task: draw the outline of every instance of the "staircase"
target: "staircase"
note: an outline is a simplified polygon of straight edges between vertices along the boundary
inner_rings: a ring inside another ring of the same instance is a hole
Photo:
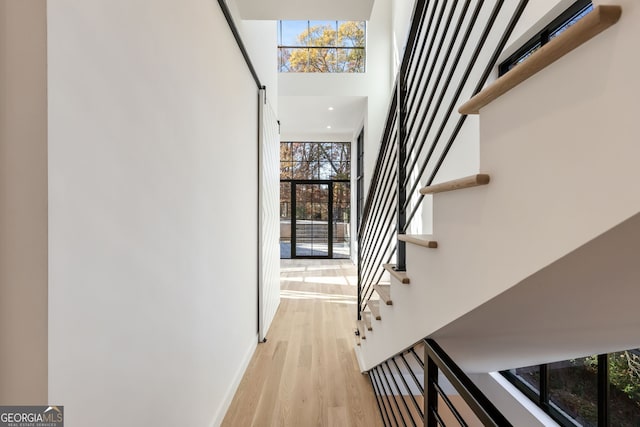
[[[453,5],[418,1],[406,54],[399,76],[359,235],[359,321],[360,344],[356,349],[361,369],[371,374],[425,337],[435,340],[465,373],[482,373],[638,347],[640,322],[635,305],[640,298],[640,193],[635,187],[640,180],[640,150],[635,123],[640,112],[633,95],[640,92],[637,61],[629,56],[639,38],[640,5],[621,0],[622,7],[596,4],[595,10],[488,87],[486,81],[521,15],[526,12],[526,1],[507,6],[498,1],[474,18],[479,1]],[[463,45],[465,31],[479,35],[481,45]],[[476,148],[479,154],[477,164],[467,158]],[[457,56],[476,61],[467,67]]]

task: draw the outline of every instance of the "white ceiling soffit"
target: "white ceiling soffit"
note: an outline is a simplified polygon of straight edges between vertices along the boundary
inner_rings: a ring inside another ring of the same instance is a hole
[[[640,344],[638,333],[640,326],[637,303],[640,298],[640,273],[637,256],[640,251],[640,214],[637,214],[528,277],[518,284],[469,312],[431,335],[466,372],[489,372],[635,348]]]
[[[360,96],[280,96],[278,101],[279,117],[282,135],[339,134],[354,134],[362,124],[367,98]]]
[[[236,0],[237,5],[242,19],[249,20],[305,20],[309,19],[316,20],[369,20],[373,6],[374,0],[325,0],[321,1],[315,0]]]

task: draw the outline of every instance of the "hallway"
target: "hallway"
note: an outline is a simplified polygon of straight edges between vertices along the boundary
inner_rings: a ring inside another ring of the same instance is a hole
[[[259,344],[222,424],[227,427],[262,426],[381,426],[379,413],[368,378],[360,373],[353,349],[354,337],[357,272],[349,260],[281,260],[281,304],[264,344]]]

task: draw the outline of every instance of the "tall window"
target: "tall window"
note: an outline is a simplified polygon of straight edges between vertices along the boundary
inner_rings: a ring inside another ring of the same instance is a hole
[[[509,370],[501,373],[561,425],[568,427],[580,426],[593,427],[633,427],[640,426],[640,348],[615,353],[568,360],[559,362]]]
[[[350,207],[351,194],[350,189],[351,156],[350,142],[281,142],[280,151],[280,169],[281,173],[280,196],[280,240],[281,258],[350,258],[350,231],[351,212]]]
[[[364,204],[364,132],[364,127],[360,133],[357,139],[357,167],[356,165],[357,176],[356,180],[357,186],[357,198],[357,226],[359,230],[363,214]]]
[[[364,21],[310,21],[280,21],[278,39],[279,72],[359,73],[365,72],[365,53],[366,25]]]

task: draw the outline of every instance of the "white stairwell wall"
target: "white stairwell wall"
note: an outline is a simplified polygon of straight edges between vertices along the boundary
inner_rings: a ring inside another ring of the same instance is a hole
[[[205,0],[57,0],[48,2],[49,188],[49,402],[64,405],[68,426],[113,426],[114,418],[100,415],[114,407],[118,426],[218,426],[257,343],[258,151],[258,91],[217,2]]]
[[[480,372],[640,346],[637,331],[640,325],[632,304],[640,298],[640,290],[636,285],[640,272],[632,254],[637,253],[639,198],[636,184],[640,179],[637,127],[640,62],[634,53],[640,34],[640,4],[631,0],[617,2],[624,10],[620,22],[480,110],[480,171],[492,175],[490,185],[435,195],[433,202],[433,233],[440,246],[436,250],[407,245],[407,264],[410,286],[391,281],[393,306],[381,306],[382,321],[375,321],[359,351],[362,369],[368,369],[425,336],[435,336],[456,362],[460,359],[463,369]],[[500,308],[513,303],[526,308],[525,294],[529,299],[536,289],[544,289],[539,300],[528,300],[529,310],[519,318],[490,319],[487,313],[501,313]],[[482,319],[489,325],[512,325],[501,334],[493,335],[494,355],[488,350],[474,354],[474,347],[492,331],[483,329]],[[533,354],[519,334],[544,319],[543,330],[531,340],[539,350]],[[513,300],[495,298],[514,286]],[[561,298],[562,304],[544,305],[544,298]],[[486,309],[476,317],[470,312],[484,303]],[[596,303],[606,295],[617,295],[601,305]],[[470,317],[457,324],[452,322],[468,313]],[[543,288],[537,272],[546,273]],[[590,333],[596,321],[600,327]],[[580,303],[590,308],[580,311]],[[570,322],[565,318],[570,307]]]

